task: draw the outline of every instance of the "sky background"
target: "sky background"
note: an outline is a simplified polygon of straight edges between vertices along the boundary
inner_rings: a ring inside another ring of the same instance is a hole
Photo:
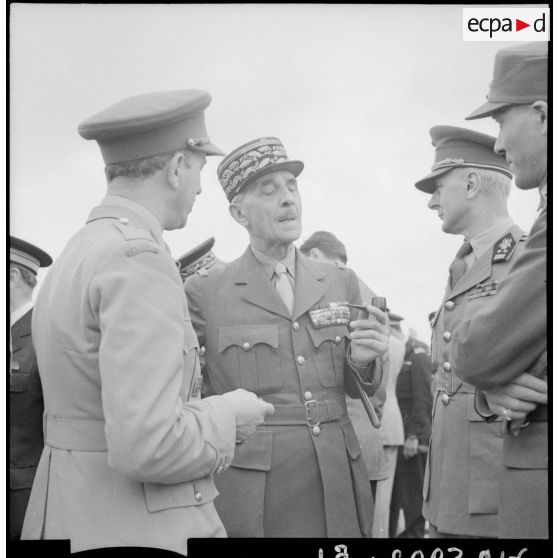
[[[428,130],[435,125],[455,125],[497,135],[497,124],[490,119],[467,122],[463,118],[486,99],[496,51],[515,43],[493,42],[462,42],[462,5],[216,5],[102,5],[12,4],[10,23],[10,152],[10,234],[35,243],[56,258],[71,235],[83,225],[91,208],[100,202],[106,190],[101,156],[96,143],[82,139],[77,132],[79,122],[123,98],[151,91],[194,88],[208,90],[214,99],[206,112],[207,129],[214,142],[227,152],[259,136],[277,136],[283,141],[290,158],[304,160],[305,168],[299,178],[304,229],[298,245],[316,230],[331,230],[347,247],[349,265],[378,295],[386,296],[390,309],[404,317],[403,330],[414,327],[425,342],[431,340],[427,315],[440,305],[449,265],[463,238],[442,233],[437,213],[426,208],[429,196],[414,188],[414,182],[428,173],[435,157]],[[176,258],[211,236],[215,237],[214,253],[227,262],[239,256],[249,243],[246,231],[229,216],[227,202],[215,174],[220,157],[210,157],[201,177],[203,189],[185,229],[164,234]],[[528,232],[537,214],[538,192],[511,190],[509,213]]]

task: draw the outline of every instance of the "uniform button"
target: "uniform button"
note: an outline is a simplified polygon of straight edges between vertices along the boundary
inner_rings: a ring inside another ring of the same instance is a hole
[[[243,345],[243,349],[246,350],[248,350],[250,346],[249,342],[245,342]]]
[[[341,337],[340,336],[336,336],[334,340],[335,340],[335,343],[339,343],[341,339]]]
[[[307,401],[311,400],[313,396],[311,392],[310,391],[306,391],[304,394],[304,399]]]
[[[455,307],[455,303],[452,301],[447,301],[444,306],[445,306],[446,309],[450,311],[454,309]]]
[[[195,500],[198,502],[200,502],[202,500],[202,496],[201,492],[196,492],[194,495]]]
[[[312,429],[312,433],[314,436],[318,436],[320,434],[321,430],[319,426],[314,426]]]
[[[443,339],[447,342],[449,342],[450,341],[452,336],[451,332],[447,331],[443,333]]]
[[[292,326],[295,331],[297,331],[299,328],[300,327],[298,322],[294,321],[296,322],[293,322]]]
[[[451,370],[451,364],[448,362],[444,362],[443,364],[443,368],[445,372],[450,372]]]
[[[450,398],[448,394],[444,393],[442,396],[442,403],[447,406],[449,404],[450,400]]]
[[[205,355],[206,350],[205,346],[202,346],[199,351],[199,354],[203,356],[204,355]]]
[[[303,365],[305,362],[305,358],[302,356],[298,356],[297,358],[297,362],[301,365]]]
[[[129,219],[127,218],[121,217],[123,218],[119,218],[119,222],[122,224],[126,224],[125,225],[129,224]]]

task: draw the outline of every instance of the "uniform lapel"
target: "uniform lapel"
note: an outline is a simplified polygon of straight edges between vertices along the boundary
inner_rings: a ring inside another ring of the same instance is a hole
[[[241,258],[233,280],[238,285],[244,284],[241,297],[249,303],[286,318],[291,319],[290,313],[275,290],[271,281],[265,272],[264,267],[256,260],[249,246]]]
[[[11,328],[12,340],[12,352],[14,352],[22,347],[24,343],[24,338],[28,337],[31,333],[31,322],[32,310],[29,310],[26,314],[19,319]]]
[[[296,256],[296,268],[295,297],[293,319],[297,318],[306,312],[320,300],[324,295],[326,291],[326,287],[321,280],[326,276],[322,269],[313,263],[311,259],[304,257],[297,249]]]

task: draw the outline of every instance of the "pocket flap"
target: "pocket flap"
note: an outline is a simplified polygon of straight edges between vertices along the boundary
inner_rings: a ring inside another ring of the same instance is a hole
[[[349,331],[347,327],[343,325],[337,325],[320,328],[314,328],[311,324],[307,326],[310,337],[315,347],[317,348],[323,343],[327,341],[337,344],[341,343],[345,337],[348,337]]]
[[[10,377],[10,392],[26,392],[29,386],[30,373],[22,372],[13,372]]]
[[[341,427],[344,434],[347,452],[351,459],[355,460],[361,456],[361,448],[360,443],[357,437],[353,427],[351,423],[342,423]]]
[[[244,469],[248,469],[264,471],[269,471],[271,468],[272,446],[272,439],[273,433],[270,431],[257,431],[241,444],[236,445],[234,457],[231,466]]]
[[[204,478],[177,484],[167,484],[147,482],[143,483],[147,508],[150,512],[154,512],[166,509],[194,506],[205,504],[214,500],[218,493],[211,477]]]
[[[248,326],[230,326],[218,328],[218,351],[222,352],[230,346],[237,346],[247,350],[251,349],[255,345],[259,343],[266,344],[274,348],[278,348],[278,327],[274,325],[252,325]]]

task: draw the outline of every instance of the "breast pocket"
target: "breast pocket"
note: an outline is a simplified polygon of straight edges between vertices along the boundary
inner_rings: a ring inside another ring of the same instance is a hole
[[[234,375],[231,379],[235,385],[259,394],[272,392],[281,388],[283,384],[281,366],[278,346],[279,342],[278,327],[273,325],[253,325],[249,326],[230,326],[218,328],[218,350],[223,360],[223,367],[227,374]]]
[[[325,387],[331,387],[339,385],[343,383],[344,375],[345,353],[345,339],[348,338],[349,332],[347,326],[330,326],[322,328],[314,328],[308,324],[308,332],[314,346],[315,350],[313,358],[316,368],[317,376],[321,384]]]

